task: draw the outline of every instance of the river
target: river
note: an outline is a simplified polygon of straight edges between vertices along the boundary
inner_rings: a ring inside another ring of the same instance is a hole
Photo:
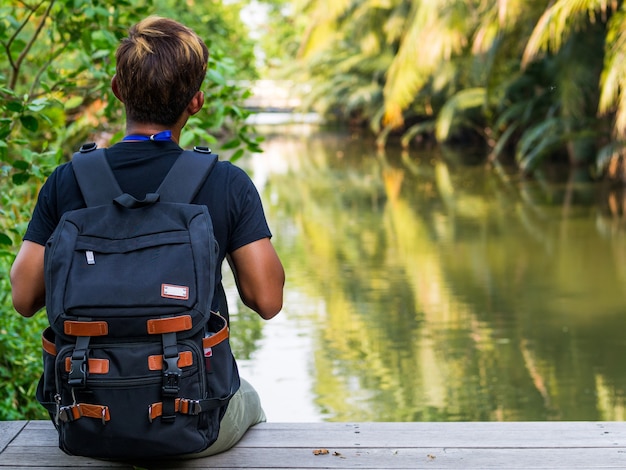
[[[468,150],[428,148],[406,152],[391,148],[381,153],[371,141],[349,133],[324,131],[305,125],[266,128],[265,152],[241,162],[259,189],[287,277],[283,312],[267,323],[259,319],[239,303],[233,281],[226,272],[226,286],[231,305],[232,339],[243,377],[251,381],[260,392],[269,421],[449,421],[624,420],[626,336],[626,246],[621,198],[595,184],[575,181],[575,176],[556,177],[548,173],[525,179],[510,169],[483,165],[483,159]]]

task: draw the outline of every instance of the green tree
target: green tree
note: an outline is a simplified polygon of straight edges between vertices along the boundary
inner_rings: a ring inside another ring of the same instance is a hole
[[[0,253],[0,304],[3,328],[0,332],[2,399],[0,406],[2,420],[42,415],[33,401],[40,361],[38,336],[44,323],[44,317],[28,322],[20,320],[11,307],[8,274],[17,242],[22,234],[37,193],[38,184],[84,134],[89,119],[93,120],[97,110],[103,107],[107,87],[105,77],[110,76],[112,51],[123,30],[120,25],[135,20],[143,11],[139,8],[134,8],[127,2],[122,2],[123,8],[109,9],[99,2],[44,1],[2,2],[0,21],[0,149],[2,196],[0,218],[0,240],[3,249]]]
[[[405,13],[406,3],[394,1],[384,3],[364,0],[331,2],[311,0],[299,5],[297,13],[310,19],[303,33],[293,69],[300,80],[312,79],[313,84],[312,91],[305,98],[305,105],[309,105],[325,116],[358,125],[370,125],[375,132],[380,131],[380,120],[384,112],[383,90],[385,82],[385,74],[393,59],[395,52],[395,43],[388,40],[388,30]]]
[[[623,69],[625,8],[622,2],[603,0],[557,0],[548,4],[535,0],[496,2],[467,1],[351,0],[329,3],[322,0],[307,0],[299,4],[298,13],[307,15],[309,25],[302,35],[298,67],[304,78],[313,81],[313,92],[309,95],[320,111],[337,116],[342,121],[368,123],[383,144],[391,133],[403,133],[403,144],[407,145],[419,134],[430,134],[440,142],[478,138],[493,148],[492,159],[513,152],[521,169],[531,172],[547,159],[565,161],[574,166],[605,168],[607,164],[623,159],[626,128]]]
[[[177,3],[165,0],[133,2],[122,0],[114,5],[100,0],[7,0],[0,3],[0,186],[0,315],[2,326],[0,333],[0,419],[19,419],[44,416],[33,398],[40,370],[40,333],[46,323],[45,314],[24,322],[13,310],[10,297],[9,272],[20,238],[24,232],[42,182],[55,166],[66,160],[82,142],[94,140],[105,146],[122,133],[123,110],[110,91],[110,80],[114,72],[114,52],[129,26],[149,14],[159,14],[187,22],[205,38],[211,48],[210,68],[204,86],[207,105],[203,113],[195,116],[183,138],[182,145],[219,142],[230,158],[236,158],[246,151],[259,152],[259,141],[245,121],[248,113],[241,104],[248,92],[234,82],[240,77],[255,77],[252,48],[241,22],[237,22],[239,6],[214,1]]]
[[[625,23],[625,7],[622,2],[599,0],[576,1],[572,0],[559,0],[550,5],[539,20],[527,43],[523,64],[542,58],[553,56],[561,61],[563,69],[558,76],[560,88],[563,92],[563,110],[564,128],[570,161],[574,164],[585,163],[595,159],[599,170],[603,170],[611,160],[624,160],[624,137],[626,133],[626,97],[624,93],[623,56],[626,52],[626,45],[623,34]],[[611,142],[598,150],[596,143]],[[582,123],[584,129],[576,127],[575,123]]]

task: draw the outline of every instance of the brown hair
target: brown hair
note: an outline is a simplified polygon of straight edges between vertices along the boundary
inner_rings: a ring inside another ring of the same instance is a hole
[[[200,37],[191,29],[173,20],[155,16],[151,16],[131,27],[127,38],[123,39],[116,53],[117,66],[116,71],[116,78],[119,94],[126,107],[127,118],[135,122],[160,124],[167,126],[172,125],[176,122],[201,86],[206,73],[209,54],[207,47]]]

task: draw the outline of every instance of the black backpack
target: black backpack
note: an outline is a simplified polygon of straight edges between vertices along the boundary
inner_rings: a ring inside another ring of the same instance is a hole
[[[207,207],[190,203],[217,160],[217,156],[202,148],[182,152],[158,190],[141,201],[121,192],[102,149],[84,145],[74,156],[71,164],[88,207],[65,213],[45,248],[46,309],[50,325],[43,333],[44,371],[37,390],[37,399],[48,411],[59,433],[59,447],[68,454],[110,459],[151,459],[200,452],[217,440],[219,424],[229,400],[239,387],[239,373],[229,345],[227,320],[210,309],[215,291],[215,277],[218,249]]]

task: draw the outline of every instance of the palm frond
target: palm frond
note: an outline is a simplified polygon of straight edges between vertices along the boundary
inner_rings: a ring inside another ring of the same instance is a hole
[[[527,0],[510,0],[506,1],[487,2],[486,10],[481,13],[480,18],[480,22],[474,35],[472,46],[472,52],[475,54],[482,54],[492,49],[494,42],[505,32],[518,28],[520,24],[520,18],[523,18],[528,10]]]
[[[449,138],[455,122],[463,112],[473,108],[484,106],[486,103],[487,91],[483,88],[472,88],[458,92],[445,103],[440,112],[436,122],[436,137],[438,141],[445,142]]]
[[[513,135],[519,128],[521,124],[514,122],[508,126],[504,132],[500,135],[496,141],[496,143],[491,152],[489,158],[491,160],[497,160],[508,146]]]
[[[622,158],[626,153],[626,142],[622,141],[614,141],[602,147],[598,152],[596,160],[596,170],[598,174],[602,174],[606,171],[613,159]]]
[[[340,18],[350,7],[352,0],[313,0],[300,5],[300,10],[310,18],[309,24],[305,32],[297,55],[301,58],[307,57],[327,47],[335,38],[339,32],[338,23]]]
[[[601,79],[601,91],[599,103],[599,113],[606,114],[615,111],[614,134],[618,139],[626,139],[626,11],[624,5],[621,10],[613,15],[609,21],[606,41],[607,47],[604,69]]]
[[[563,136],[563,121],[559,118],[550,118],[527,130],[521,137],[516,154],[516,159],[522,170],[526,172],[532,172],[544,158],[550,155],[562,146],[564,141]]]
[[[435,120],[429,120],[411,126],[406,130],[402,136],[401,140],[401,144],[403,148],[408,148],[411,140],[417,135],[423,133],[427,133],[429,134],[434,132],[436,125]]]
[[[448,60],[455,54],[459,53],[466,42],[465,30],[467,26],[459,23],[458,15],[453,14],[446,0],[433,0],[416,3],[407,21],[407,29],[394,60],[390,66],[384,90],[386,107],[386,120],[395,125],[401,125],[403,121],[402,116],[398,114],[412,102],[420,89],[432,75],[442,61]],[[465,2],[459,2],[455,5],[460,5]]]
[[[549,6],[539,20],[528,41],[522,59],[522,66],[526,66],[539,55],[548,51],[558,51],[572,32],[576,30],[589,20],[595,21],[598,14],[607,11],[615,2],[611,0],[558,0]]]

